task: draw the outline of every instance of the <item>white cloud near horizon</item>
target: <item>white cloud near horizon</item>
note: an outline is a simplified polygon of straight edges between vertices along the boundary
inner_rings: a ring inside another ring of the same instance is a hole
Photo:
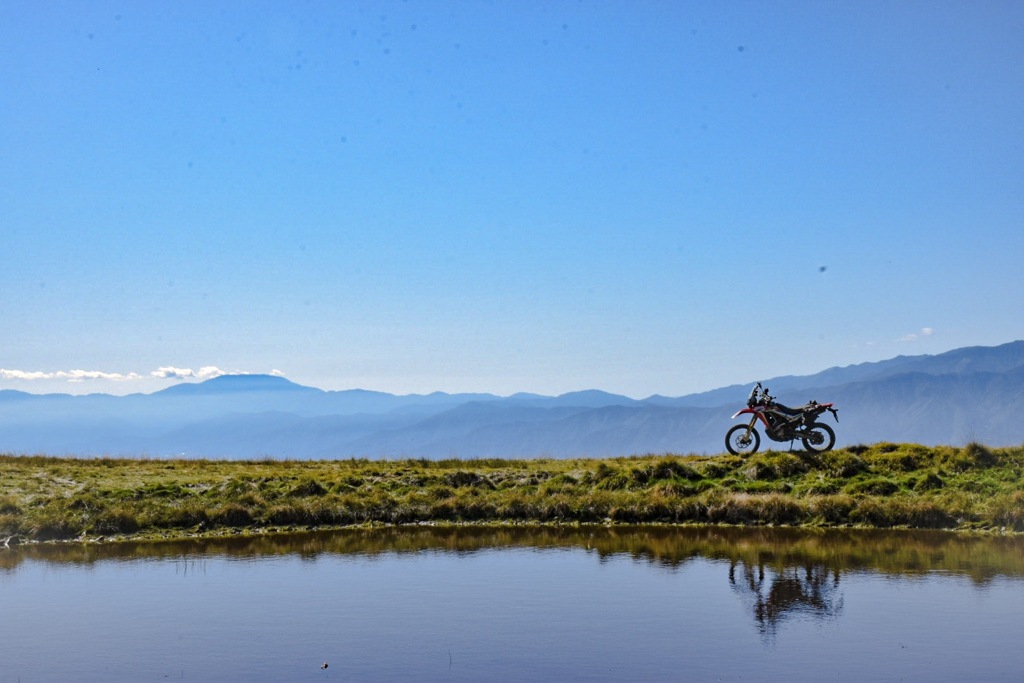
[[[150,373],[152,377],[167,379],[188,379],[193,378],[203,380],[212,378],[228,374],[251,374],[246,372],[231,372],[223,370],[215,366],[205,366],[196,371],[189,368],[179,368],[171,366],[161,367],[157,370]]]
[[[79,369],[67,371],[56,371],[52,372],[12,370],[0,368],[0,379],[9,380],[41,380],[64,379],[70,382],[81,382],[91,380],[101,380],[122,381],[142,379],[142,376],[134,372],[126,374],[100,371],[88,371]]]
[[[934,335],[934,329],[930,327],[924,327],[919,331],[921,332],[908,334],[896,340],[898,342],[914,342],[923,337],[928,337]]]
[[[204,366],[196,370],[171,366],[163,366],[145,376],[135,372],[121,373],[91,370],[29,371],[0,368],[0,380],[38,381],[43,380],[65,380],[71,383],[77,383],[95,380],[104,380],[117,382],[142,380],[150,378],[177,380],[193,379],[204,380],[230,374],[253,374],[245,371],[227,371],[215,366]],[[279,370],[273,370],[271,374],[284,376]]]

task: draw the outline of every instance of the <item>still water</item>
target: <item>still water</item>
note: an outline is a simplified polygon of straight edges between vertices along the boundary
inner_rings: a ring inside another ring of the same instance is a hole
[[[30,547],[0,550],[0,683],[51,681],[751,681],[1021,681],[1024,673],[1024,539],[934,533],[707,528],[457,529],[418,528],[352,531],[187,543]]]

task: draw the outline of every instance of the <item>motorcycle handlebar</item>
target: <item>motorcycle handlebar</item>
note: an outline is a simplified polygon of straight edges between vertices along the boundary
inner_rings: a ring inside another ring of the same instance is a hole
[[[762,386],[761,382],[757,382],[748,399],[748,405],[752,407],[759,404],[763,404],[767,405],[775,401],[775,397],[770,395],[769,390]]]

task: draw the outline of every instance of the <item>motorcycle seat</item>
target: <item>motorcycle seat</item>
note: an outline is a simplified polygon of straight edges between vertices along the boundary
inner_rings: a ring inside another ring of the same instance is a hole
[[[782,404],[776,403],[772,405],[772,408],[789,415],[797,415],[805,412],[810,409],[810,405],[806,404],[795,408],[786,406]]]

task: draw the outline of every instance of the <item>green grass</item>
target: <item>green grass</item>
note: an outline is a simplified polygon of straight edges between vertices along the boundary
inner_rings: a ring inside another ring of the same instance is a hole
[[[950,529],[1000,529],[1024,533],[1024,447],[991,449],[976,443],[961,448],[882,443],[819,454],[766,451],[749,457],[656,455],[609,459],[326,461],[249,461],[76,459],[0,455],[0,535],[32,540],[127,537],[163,537],[386,524],[451,523],[635,523],[895,527]]]

